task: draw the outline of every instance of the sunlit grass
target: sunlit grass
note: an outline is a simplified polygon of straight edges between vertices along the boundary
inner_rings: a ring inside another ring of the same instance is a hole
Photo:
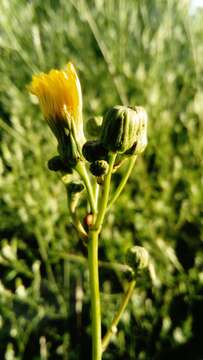
[[[76,289],[81,288],[84,295],[82,302],[84,319],[88,312],[85,305],[90,301],[87,285],[81,285],[87,274],[80,265],[57,259],[54,254],[65,252],[81,254],[83,250],[72,230],[66,210],[64,191],[57,177],[47,172],[46,163],[54,154],[55,141],[38,113],[36,105],[26,89],[33,73],[63,67],[69,59],[76,64],[79,71],[84,97],[85,120],[92,114],[101,114],[111,105],[125,103],[145,106],[149,114],[149,144],[144,159],[139,160],[127,191],[123,194],[114,219],[110,214],[104,230],[104,244],[100,254],[103,260],[123,261],[122,256],[117,259],[118,249],[121,255],[130,244],[144,244],[154,260],[153,281],[153,291],[149,279],[142,282],[121,325],[117,359],[128,358],[124,349],[129,348],[129,359],[134,359],[135,354],[146,360],[163,351],[166,343],[169,348],[193,338],[193,327],[191,319],[186,312],[181,319],[174,320],[175,299],[188,308],[190,301],[199,296],[203,258],[199,248],[202,237],[202,153],[203,149],[202,128],[202,103],[203,95],[201,79],[202,70],[202,21],[199,13],[195,19],[189,17],[185,1],[160,1],[108,0],[46,1],[2,0],[0,6],[1,19],[0,26],[0,135],[1,139],[0,192],[1,219],[0,228],[2,254],[0,258],[1,280],[4,286],[11,294],[1,292],[0,311],[2,324],[8,324],[0,333],[1,346],[0,354],[10,350],[12,342],[17,358],[26,358],[34,335],[38,338],[33,358],[40,357],[40,337],[45,335],[50,360],[57,354],[62,360],[68,345],[71,359],[78,359],[82,352],[81,348],[75,349],[78,338],[73,332],[72,318],[78,321],[76,331],[85,331],[81,324],[81,314],[76,313],[73,299],[69,308],[62,303],[75,297]],[[102,272],[102,290],[107,294],[120,291],[120,276],[116,273],[111,274]],[[16,254],[16,261],[12,261],[5,256],[5,245]],[[105,313],[106,300],[103,296],[103,321],[106,326],[111,319]],[[154,349],[147,349],[146,343],[149,337],[155,336]],[[113,296],[110,308],[114,309],[120,297]],[[109,292],[110,282],[107,277],[115,279],[115,286]],[[25,289],[26,297],[19,296],[21,283]],[[61,320],[55,325],[49,320],[58,316]],[[156,328],[159,322],[163,324],[158,336]],[[65,335],[58,335],[64,324],[65,320]],[[113,350],[107,359],[115,359]],[[48,257],[48,267],[44,266]],[[59,289],[54,286],[53,278]],[[134,328],[130,321],[130,313]]]

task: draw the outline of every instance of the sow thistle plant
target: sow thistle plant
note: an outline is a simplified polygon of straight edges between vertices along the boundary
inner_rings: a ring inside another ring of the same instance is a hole
[[[78,233],[78,237],[82,239],[88,250],[89,277],[91,300],[92,346],[92,360],[100,360],[112,337],[116,332],[119,321],[131,297],[136,283],[136,279],[143,269],[149,268],[149,257],[147,252],[143,247],[135,246],[127,250],[125,267],[129,284],[119,308],[113,319],[109,328],[102,339],[98,260],[98,246],[102,244],[102,230],[104,219],[106,214],[119,197],[127,182],[138,156],[145,150],[147,143],[147,115],[143,107],[137,106],[133,107],[127,106],[115,106],[108,110],[104,117],[92,117],[87,124],[87,128],[91,141],[85,138],[83,128],[84,127],[82,109],[82,94],[80,82],[75,69],[72,63],[68,63],[64,70],[52,70],[47,74],[34,75],[28,90],[38,97],[41,109],[45,118],[57,141],[57,155],[48,161],[49,170],[57,171],[66,187],[69,211],[73,225]],[[113,175],[125,161],[128,161],[128,168],[115,191],[111,191],[111,182]],[[84,222],[79,217],[78,213],[81,195],[86,196],[87,200],[87,213]]]

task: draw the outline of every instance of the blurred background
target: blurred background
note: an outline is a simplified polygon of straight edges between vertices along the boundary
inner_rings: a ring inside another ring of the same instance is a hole
[[[62,67],[70,60],[75,64],[81,80],[84,98],[84,118],[102,114],[110,107],[116,104],[142,105],[147,109],[149,116],[148,146],[143,156],[138,159],[134,172],[124,193],[106,220],[100,247],[100,260],[123,262],[126,249],[133,244],[144,245],[149,251],[152,261],[151,275],[147,274],[140,278],[132,299],[119,325],[119,331],[104,356],[105,360],[129,360],[174,359],[203,360],[203,272],[203,185],[202,164],[203,142],[203,11],[201,1],[157,0],[0,0],[0,225],[0,358],[8,360],[33,360],[60,359],[67,360],[90,359],[90,305],[87,269],[83,260],[84,251],[72,227],[67,209],[65,190],[57,175],[48,171],[46,163],[56,152],[56,143],[39,110],[36,99],[28,94],[26,87],[34,73]],[[107,328],[119,304],[125,283],[123,275],[112,270],[100,268],[103,330]],[[125,167],[114,176],[115,187],[121,177]]]

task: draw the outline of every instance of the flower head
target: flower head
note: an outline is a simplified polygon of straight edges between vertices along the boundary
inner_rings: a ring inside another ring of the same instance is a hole
[[[64,70],[59,70],[53,69],[48,74],[44,73],[33,76],[32,81],[29,87],[30,92],[38,97],[42,111],[49,124],[52,129],[62,126],[70,129],[71,122],[75,124],[76,132],[83,132],[82,127],[82,95],[80,82],[73,64],[69,62]]]
[[[115,106],[109,110],[104,117],[101,129],[100,137],[100,141],[103,146],[109,151],[122,153],[129,154],[135,154],[137,155],[144,151],[147,144],[147,115],[143,107],[137,106],[133,107],[125,106]]]
[[[58,70],[52,69],[48,74],[42,73],[38,75],[34,75],[31,83],[29,87],[30,92],[38,97],[43,113],[45,117],[56,117],[60,118],[64,117],[66,110],[76,120],[82,107],[82,96],[80,84],[76,71],[72,63],[69,62],[67,65],[65,70]]]

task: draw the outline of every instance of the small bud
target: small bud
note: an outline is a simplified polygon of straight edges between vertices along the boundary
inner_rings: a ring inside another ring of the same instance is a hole
[[[135,246],[128,249],[126,255],[126,264],[131,267],[134,272],[135,270],[135,273],[140,270],[142,270],[148,267],[149,263],[149,256],[148,251],[143,247],[139,246]]]
[[[89,119],[86,124],[86,131],[88,135],[89,136],[94,138],[98,137],[99,132],[100,132],[103,119],[103,117],[101,116],[96,116]]]
[[[93,222],[93,217],[92,213],[90,213],[86,215],[83,222],[84,222],[84,225],[87,229],[92,226]]]
[[[60,156],[55,156],[50,159],[48,161],[47,165],[49,170],[54,171],[60,171],[62,169],[63,165],[62,161],[61,160]]]
[[[106,113],[102,126],[100,139],[103,146],[109,151],[123,153],[131,149],[135,144],[135,143],[139,144],[139,153],[143,150],[143,146],[140,145],[140,141],[143,145],[145,139],[146,143],[146,135],[147,117],[146,113],[144,109],[140,107],[135,107],[133,108],[125,106],[115,106]],[[143,130],[145,134],[144,139],[140,139],[143,137]]]
[[[74,181],[70,182],[67,186],[67,191],[72,194],[78,193],[82,191],[83,191],[84,187],[83,183],[79,181]]]
[[[68,173],[72,173],[72,169],[65,164],[61,159],[60,156],[56,156],[52,157],[48,162],[47,165],[49,170],[53,171],[57,172],[55,171],[60,171]]]
[[[106,149],[101,145],[101,143],[95,140],[96,141],[87,141],[84,145],[82,149],[83,156],[84,156],[87,161],[92,162],[98,160],[105,160],[107,157],[108,153]]]
[[[91,163],[90,166],[90,170],[91,172],[94,176],[99,177],[106,175],[108,171],[109,167],[108,163],[104,160],[98,160],[96,161]]]

